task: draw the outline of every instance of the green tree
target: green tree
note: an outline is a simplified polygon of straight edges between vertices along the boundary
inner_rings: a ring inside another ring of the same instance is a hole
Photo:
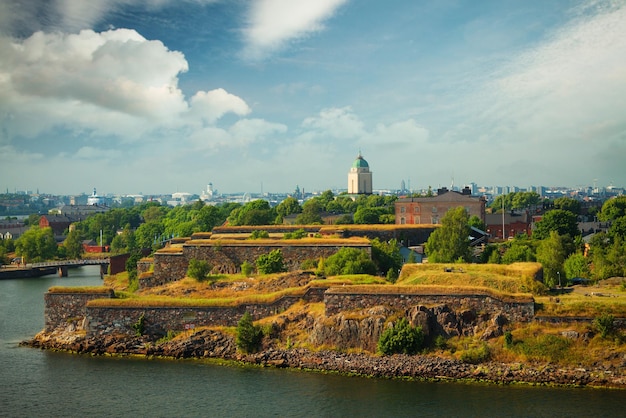
[[[441,220],[441,226],[432,233],[427,241],[425,249],[430,262],[441,263],[455,262],[460,259],[470,261],[471,257],[469,235],[470,237],[470,228],[468,222],[469,216],[464,207],[458,207],[453,209],[448,210]]]
[[[576,215],[579,215],[581,211],[581,205],[580,201],[572,198],[566,197],[561,197],[554,200],[554,209],[560,209],[565,210],[571,212]]]
[[[303,204],[302,212],[296,218],[295,223],[301,225],[305,225],[322,224],[323,222],[321,215],[323,208],[319,201],[316,199],[310,199]]]
[[[277,214],[277,218],[279,218],[281,223],[284,217],[293,214],[297,214],[302,212],[302,208],[299,203],[297,199],[293,197],[288,197],[276,206],[275,210]]]
[[[552,231],[556,232],[560,235],[564,235],[566,234],[573,238],[580,234],[577,223],[577,217],[571,212],[560,209],[555,209],[547,212],[543,217],[536,225],[536,227],[532,234],[533,238],[540,240],[547,238]]]
[[[378,351],[383,354],[387,355],[396,354],[407,354],[412,355],[417,353],[423,348],[424,340],[424,336],[421,327],[414,327],[410,325],[407,319],[403,317],[394,324],[393,327],[385,329],[378,342]]]
[[[262,327],[254,325],[252,318],[249,312],[246,311],[238,323],[236,331],[236,345],[238,349],[245,353],[253,353],[259,350],[263,336]]]
[[[474,215],[471,215],[468,221],[468,226],[473,227],[482,231],[486,231],[486,227],[484,223],[478,216]]]
[[[587,278],[591,278],[591,273],[587,258],[581,253],[577,252],[572,254],[565,260],[564,264],[564,268],[565,274],[567,279],[570,280],[577,277]]]
[[[267,254],[260,255],[255,262],[258,272],[262,274],[268,274],[281,272],[286,271],[286,266],[285,268],[282,252],[278,249],[271,251]]]
[[[626,196],[619,196],[608,200],[604,203],[600,212],[597,217],[603,222],[614,220],[626,216]]]
[[[16,240],[16,252],[18,256],[22,256],[29,263],[54,259],[57,254],[57,245],[51,228],[39,228],[39,226],[33,226],[23,234]]]
[[[323,267],[324,274],[328,276],[356,274],[376,274],[376,266],[365,251],[349,247],[343,247],[336,253],[329,257],[321,263]]]
[[[564,262],[568,255],[566,239],[555,231],[551,231],[549,237],[543,240],[539,245],[537,249],[537,261],[542,264],[544,272],[544,282],[548,287],[552,288],[559,284],[559,278],[562,285],[566,279],[563,268]]]
[[[242,274],[246,276],[250,276],[253,272],[253,265],[247,261],[244,261],[241,265],[241,270]]]
[[[511,242],[503,256],[502,255],[501,263],[506,264],[510,264],[516,262],[524,262],[535,261],[535,255],[533,247],[531,244],[530,240],[525,237],[521,238],[516,238]]]
[[[237,209],[233,210],[228,218],[229,223],[234,226],[243,225],[271,225],[276,217],[276,213],[270,206],[266,200],[259,199],[247,203],[243,206]]]
[[[366,207],[359,207],[354,214],[353,220],[355,224],[379,224],[380,222],[379,218],[381,214],[379,208],[374,208],[364,206]]]
[[[262,230],[255,230],[254,231],[253,230],[248,238],[252,240],[259,239],[269,238],[269,234],[268,231]]]
[[[212,268],[206,260],[200,260],[193,258],[189,262],[187,272],[187,276],[192,278],[198,281],[202,281],[206,280],[210,273]]]
[[[371,242],[372,259],[378,268],[378,272],[387,274],[390,270],[393,272],[392,277],[397,278],[397,275],[402,266],[403,259],[400,251],[400,247],[396,239],[393,239],[387,242],[383,241],[375,237]]]
[[[62,244],[65,249],[65,254],[67,258],[72,259],[78,259],[82,258],[83,251],[84,251],[81,237],[80,232],[76,230],[71,230]]]

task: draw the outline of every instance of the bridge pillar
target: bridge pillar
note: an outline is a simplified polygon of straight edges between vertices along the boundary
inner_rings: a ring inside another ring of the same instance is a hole
[[[58,266],[57,268],[58,276],[61,277],[68,277],[68,267],[66,266]]]
[[[100,264],[100,277],[102,280],[107,273],[108,275],[108,264]]]

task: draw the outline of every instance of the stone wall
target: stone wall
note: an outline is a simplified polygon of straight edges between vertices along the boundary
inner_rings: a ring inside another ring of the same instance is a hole
[[[136,329],[132,327],[144,314],[145,334],[164,335],[169,331],[181,331],[191,326],[209,326],[214,325],[235,326],[247,310],[255,320],[282,312],[301,299],[311,302],[321,302],[327,288],[319,287],[311,287],[301,296],[285,296],[272,303],[244,304],[233,307],[130,307],[108,306],[88,306],[88,302],[93,299],[114,298],[114,292],[110,289],[103,289],[102,293],[49,293],[44,294],[45,308],[45,332],[51,332],[55,330],[66,329],[71,324],[77,329],[85,328],[89,335],[134,334]]]
[[[45,305],[44,310],[45,323],[44,330],[47,332],[51,332],[57,329],[64,329],[71,324],[78,328],[82,327],[82,322],[86,314],[86,308],[87,302],[94,299],[111,298],[114,296],[113,289],[103,289],[103,292],[89,293],[52,293],[48,292],[44,294],[44,301]]]
[[[502,313],[512,322],[524,322],[531,321],[534,316],[534,301],[503,301],[486,294],[447,295],[443,294],[380,294],[335,292],[331,289],[324,294],[325,312],[326,316],[332,316],[343,311],[364,309],[377,306],[385,306],[397,309],[409,309],[415,306],[430,306],[445,305],[456,311],[463,311],[470,310],[479,315],[484,314],[492,316]]]
[[[139,284],[141,288],[161,285],[172,281],[176,281],[185,277],[188,264],[191,259],[204,260],[213,267],[213,272],[223,274],[233,274],[241,271],[241,264],[245,261],[254,265],[255,260],[261,255],[267,254],[273,250],[280,249],[283,255],[284,263],[289,271],[300,270],[302,261],[309,259],[316,260],[329,257],[344,247],[352,247],[366,251],[371,257],[371,244],[363,242],[356,243],[347,241],[341,244],[321,244],[317,243],[305,244],[279,240],[272,243],[256,243],[252,240],[238,243],[221,244],[218,240],[212,241],[208,240],[200,242],[189,241],[183,245],[179,252],[173,252],[171,249],[165,252],[155,252],[154,257],[154,274],[149,278],[142,278]]]

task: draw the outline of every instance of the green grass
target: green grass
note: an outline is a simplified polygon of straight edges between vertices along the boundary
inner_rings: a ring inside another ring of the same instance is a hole
[[[79,286],[75,287],[65,286],[54,286],[48,289],[48,293],[69,293],[92,294],[109,294],[112,290],[111,288],[102,286]]]

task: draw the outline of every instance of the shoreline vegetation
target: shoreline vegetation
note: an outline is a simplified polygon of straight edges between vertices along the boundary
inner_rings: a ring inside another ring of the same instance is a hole
[[[91,336],[75,322],[62,329],[40,333],[22,345],[44,349],[94,355],[142,356],[147,358],[210,359],[269,367],[286,368],[371,377],[447,381],[465,381],[494,383],[613,388],[626,389],[626,346],[622,328],[598,329],[598,319],[609,313],[617,319],[626,317],[626,293],[623,278],[612,279],[595,286],[580,286],[549,292],[535,279],[540,270],[538,263],[518,263],[506,266],[406,264],[394,285],[374,276],[358,275],[321,278],[306,272],[259,275],[221,275],[205,280],[185,279],[156,287],[128,293],[129,281],[125,273],[105,278],[105,285],[115,291],[116,299],[98,299],[88,302],[90,306],[232,306],[243,301],[271,301],[283,294],[301,295],[306,288],[327,285],[331,293],[368,292],[375,294],[422,294],[436,292],[452,295],[475,291],[513,300],[534,301],[536,320],[498,324],[497,331],[486,337],[485,328],[492,326],[497,318],[481,319],[481,312],[475,312],[474,329],[466,328],[456,334],[448,332],[428,334],[424,347],[415,355],[402,354],[384,355],[372,349],[372,340],[373,318],[380,317],[378,332],[400,318],[410,316],[408,311],[394,310],[380,306],[361,310],[346,310],[326,318],[324,303],[301,301],[274,316],[257,319],[254,323],[263,330],[263,341],[257,352],[248,354],[241,351],[236,344],[237,330],[233,327],[206,326],[190,330],[169,330],[166,335],[131,335],[123,334]],[[352,327],[364,342],[359,349],[336,338],[337,331]],[[50,292],[90,293],[98,289],[55,287]],[[468,311],[457,313],[435,307],[423,307],[447,315],[468,315]]]

